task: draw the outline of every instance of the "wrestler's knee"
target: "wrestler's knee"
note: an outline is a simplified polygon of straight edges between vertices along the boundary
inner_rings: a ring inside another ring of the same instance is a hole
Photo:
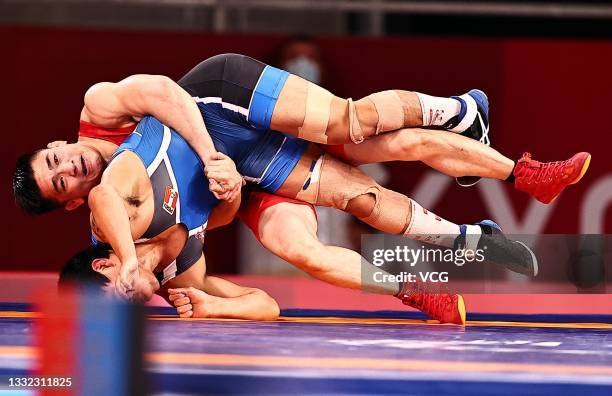
[[[373,101],[368,97],[364,97],[354,102],[355,106],[355,114],[364,134],[364,136],[368,137],[376,134],[376,128],[378,120],[378,114],[375,106]]]
[[[372,102],[366,98],[361,99],[357,101],[335,97],[332,103],[328,128],[328,140],[329,144],[339,144],[358,143],[370,136],[375,134],[375,130],[377,119],[377,114],[374,106]]]
[[[376,134],[379,123],[379,116],[375,105],[370,96],[355,101],[348,99],[343,99],[336,97],[330,120],[330,136],[339,143],[334,144],[360,143],[364,140]]]
[[[397,234],[402,233],[408,226],[411,220],[411,211],[412,207],[411,200],[407,197],[391,190],[386,189],[378,185],[374,185],[367,190],[368,196],[372,197],[372,201],[365,203],[364,209],[371,209],[368,214],[357,215],[361,220],[386,232]]]
[[[282,90],[275,110],[272,116],[272,126],[282,131],[295,130],[289,127],[297,121],[297,136],[303,139],[322,144],[333,144],[360,143],[365,139],[376,134],[401,128],[405,122],[404,106],[402,100],[396,91],[390,90],[374,93],[356,101],[338,97],[322,87],[295,76],[291,75],[287,80]]]
[[[338,144],[359,143],[365,139],[377,133],[380,119],[374,102],[371,96],[355,101],[338,97],[326,90],[309,82],[305,96],[306,106],[302,124],[298,129],[298,137],[311,141],[324,144]]]
[[[358,217],[365,217],[369,216],[376,204],[380,187],[372,178],[357,168],[342,162],[330,156],[323,155],[314,162],[312,170],[304,184],[308,186],[297,194],[297,199],[318,205],[332,207],[352,214]]]
[[[323,94],[318,94],[322,97],[318,101],[316,106],[307,102],[306,114],[303,125],[300,127],[298,137],[319,143],[333,145],[348,144],[354,141],[351,135],[350,117],[351,115],[350,111],[351,101],[338,97],[326,91],[328,96],[325,101]],[[314,94],[309,92],[309,100]],[[354,101],[353,104],[353,113],[354,111]],[[315,89],[323,89],[319,87]]]
[[[330,269],[326,264],[326,260],[328,257],[328,253],[326,250],[326,246],[315,237],[311,238],[298,241],[294,241],[286,246],[284,259],[311,275],[316,277],[329,271]]]
[[[313,251],[317,248],[316,231],[316,218],[311,208],[305,205],[285,204],[278,204],[269,208],[264,212],[260,221],[260,242],[270,251],[288,261],[294,264],[301,264],[308,262],[308,252]]]
[[[363,218],[367,217],[371,215],[376,205],[377,198],[378,198],[376,194],[372,192],[368,192],[349,199],[346,207],[346,211],[354,216],[358,218]]]
[[[319,253],[324,246],[315,238],[311,237],[304,238],[303,236],[287,234],[279,240],[278,249],[281,257],[292,264],[300,267],[301,268],[309,268],[316,269],[317,265],[316,257],[320,256]]]
[[[404,106],[402,101],[397,92],[392,90],[377,92],[356,101],[347,100],[347,120],[350,140],[355,143],[360,143],[365,139],[377,134],[398,129],[404,126],[405,121]]]

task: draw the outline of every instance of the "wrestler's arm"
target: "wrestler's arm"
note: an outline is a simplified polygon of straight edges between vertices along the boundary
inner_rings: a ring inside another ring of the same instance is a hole
[[[239,191],[235,198],[226,200],[221,202],[214,208],[209,217],[208,222],[207,229],[212,229],[226,225],[232,222],[240,206],[241,198],[241,191]],[[217,177],[227,179],[231,179],[242,185],[244,181],[242,177],[236,169],[233,161],[224,154],[219,152],[214,155],[214,157],[206,171],[207,176],[213,178]]]
[[[205,166],[209,164],[216,152],[213,142],[207,130],[202,116],[193,98],[183,89],[168,77],[157,75],[143,75],[131,76],[117,83],[103,82],[94,85],[86,92],[84,100],[85,105],[81,113],[81,119],[102,127],[112,128],[126,126],[132,124],[135,118],[152,115],[181,134],[200,157]],[[226,194],[219,194],[224,191],[216,185],[210,188],[220,199],[226,199],[235,196],[241,185],[232,185],[226,180],[215,180],[227,186]]]
[[[119,293],[123,294],[132,289],[132,281],[138,274],[138,261],[133,240],[133,236],[128,214],[124,204],[123,196],[137,197],[133,187],[138,183],[138,172],[133,172],[134,167],[130,165],[129,159],[123,159],[112,162],[103,174],[100,184],[94,187],[90,192],[88,198],[88,204],[90,208],[92,220],[95,224],[98,231],[98,237],[103,236],[105,242],[110,244],[121,262],[120,276],[118,278],[116,286]]]
[[[239,192],[238,198],[230,202],[228,201],[223,201],[218,204],[213,210],[210,215],[208,219],[207,230],[211,230],[217,228],[230,224],[233,220],[235,216],[239,209],[241,201],[241,196]]]

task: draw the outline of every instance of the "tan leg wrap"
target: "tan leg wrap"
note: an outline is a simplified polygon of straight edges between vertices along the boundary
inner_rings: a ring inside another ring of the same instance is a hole
[[[365,195],[373,195],[375,200],[375,205],[370,215],[359,219],[384,231],[400,234],[407,228],[410,217],[410,200],[403,195],[379,186],[372,178],[357,168],[349,165],[324,154],[313,162],[308,175],[305,180],[301,191],[297,194],[296,198],[309,203],[345,210],[352,199]]]
[[[376,186],[367,189],[366,193],[374,195],[376,203],[372,212],[368,217],[359,218],[366,223],[378,227],[381,225],[389,232],[400,234],[407,228],[410,220],[410,200],[406,197],[393,191]]]
[[[365,194],[368,189],[376,184],[373,180],[359,169],[324,154],[311,164],[310,171],[304,182],[303,186],[300,192],[296,195],[296,199],[317,205],[332,207],[342,210],[345,210],[350,200],[358,196]]]
[[[325,155],[323,154],[312,162],[309,172],[305,180],[301,189],[296,196],[296,199],[313,204],[316,204],[318,199],[319,193],[321,172],[325,161]]]
[[[356,113],[356,107],[353,100],[350,98],[348,98],[349,122],[349,134],[352,141],[356,144],[362,143],[364,139],[364,135]]]
[[[369,95],[368,98],[374,103],[378,116],[378,121],[376,129],[376,134],[387,131],[391,131],[402,128],[404,125],[404,110],[402,102],[398,94],[392,90],[388,90]]]
[[[305,117],[302,126],[298,128],[298,137],[303,139],[322,144],[326,144],[328,137],[326,133],[329,121],[331,110],[331,102],[334,96],[331,92],[308,81],[308,86],[306,102]]]

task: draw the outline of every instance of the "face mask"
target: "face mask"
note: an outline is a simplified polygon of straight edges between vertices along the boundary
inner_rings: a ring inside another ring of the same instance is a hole
[[[291,59],[287,61],[284,68],[289,72],[305,79],[313,83],[318,84],[320,83],[320,70],[318,64],[309,58],[303,56],[299,56],[299,57]]]

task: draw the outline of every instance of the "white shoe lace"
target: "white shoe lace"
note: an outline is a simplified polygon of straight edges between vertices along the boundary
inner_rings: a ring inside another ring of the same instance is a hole
[[[485,124],[484,120],[483,120],[481,115],[478,111],[477,116],[477,117],[480,123],[483,133],[479,141],[484,144],[488,146],[490,146],[489,130],[489,126]]]

